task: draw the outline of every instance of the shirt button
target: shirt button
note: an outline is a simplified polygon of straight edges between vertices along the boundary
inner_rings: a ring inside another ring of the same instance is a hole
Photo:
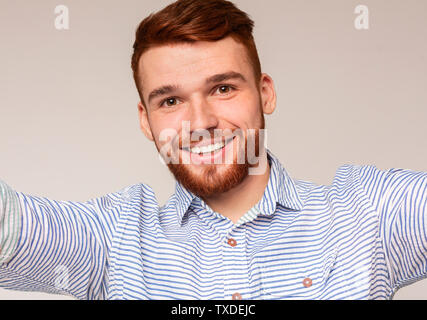
[[[233,247],[235,247],[237,244],[236,240],[232,238],[228,239],[228,244]]]
[[[312,285],[312,280],[309,278],[305,278],[303,281],[303,283],[304,287],[308,288],[309,287]]]
[[[242,298],[241,294],[236,292],[236,294],[235,292],[232,296],[232,300],[242,300]]]

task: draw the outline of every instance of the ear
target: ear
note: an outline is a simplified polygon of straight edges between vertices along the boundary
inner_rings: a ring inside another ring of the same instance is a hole
[[[274,82],[272,78],[268,75],[264,73],[261,75],[260,84],[260,92],[263,112],[266,114],[272,114],[276,107],[276,94],[274,86]]]
[[[148,120],[148,116],[146,108],[140,101],[138,104],[138,110],[140,123],[140,127],[142,131],[147,138],[152,141],[154,140],[153,137],[150,125]]]

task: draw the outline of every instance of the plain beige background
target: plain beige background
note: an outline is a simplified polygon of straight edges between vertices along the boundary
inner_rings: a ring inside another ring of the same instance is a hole
[[[0,177],[16,190],[59,200],[84,200],[118,190],[128,185],[143,182],[153,186],[162,204],[173,191],[175,181],[158,159],[155,148],[139,131],[137,112],[138,96],[131,77],[130,59],[135,27],[143,17],[171,2],[156,0],[128,0],[124,1],[84,0],[52,1],[0,0]],[[337,168],[344,164],[375,164],[382,169],[397,167],[427,171],[427,41],[427,0],[368,0],[364,1],[342,0],[303,1],[297,0],[237,0],[236,4],[249,13],[256,22],[255,35],[264,72],[269,73],[275,81],[278,97],[278,107],[275,113],[267,118],[268,146],[280,159],[292,177],[324,184],[330,184]],[[427,299],[427,279],[404,288],[395,295],[395,299]],[[39,293],[28,293],[0,290],[0,299],[56,299],[65,297]],[[70,30],[56,31],[54,8],[61,4],[69,6]],[[356,30],[354,9],[359,3],[369,7],[369,30]]]

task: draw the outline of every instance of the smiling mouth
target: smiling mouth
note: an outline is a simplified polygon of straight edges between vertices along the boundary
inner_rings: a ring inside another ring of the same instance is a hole
[[[234,140],[235,136],[233,136],[233,137],[226,140],[204,146],[187,147],[183,147],[182,150],[189,152],[194,154],[203,155],[211,154],[223,149],[224,147]]]

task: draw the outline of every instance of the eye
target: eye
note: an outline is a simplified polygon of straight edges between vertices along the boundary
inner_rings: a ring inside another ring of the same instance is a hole
[[[166,99],[161,102],[161,106],[169,107],[173,107],[173,106],[177,105],[179,100],[177,98],[171,97]]]
[[[234,88],[228,85],[222,85],[218,87],[217,86],[216,92],[217,92],[222,95],[230,93]]]

